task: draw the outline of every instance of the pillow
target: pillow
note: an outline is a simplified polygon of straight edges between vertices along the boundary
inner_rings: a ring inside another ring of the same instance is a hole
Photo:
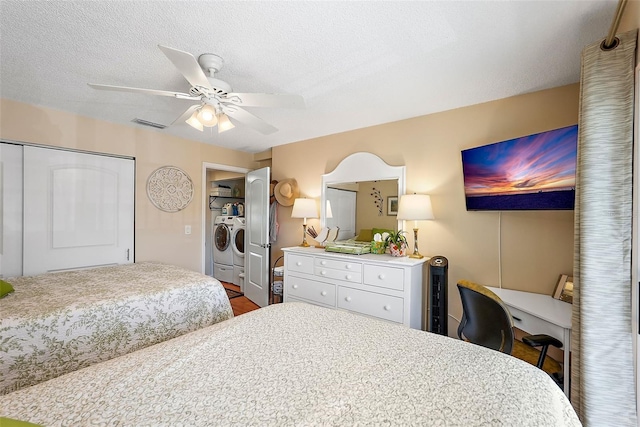
[[[373,228],[372,233],[372,235],[374,235],[378,233],[382,234],[381,235],[386,232],[389,233],[395,232],[393,231],[395,230],[387,229]]]
[[[0,298],[4,297],[10,293],[15,291],[14,290],[13,286],[9,283],[3,280],[0,280]]]
[[[373,236],[372,229],[361,229],[358,235],[355,239],[357,241],[369,241],[369,242],[373,240]]]
[[[12,419],[3,417],[0,417],[0,426],[5,427],[27,427],[31,426],[35,427],[39,427],[41,425],[34,424],[29,422]]]

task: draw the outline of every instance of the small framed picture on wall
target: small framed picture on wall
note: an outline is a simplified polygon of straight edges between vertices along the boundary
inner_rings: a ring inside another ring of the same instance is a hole
[[[561,274],[559,279],[554,292],[553,298],[558,299],[565,302],[572,303],[573,299],[573,277],[563,274]]]
[[[391,197],[387,197],[387,215],[397,215],[398,211],[398,197],[396,196],[389,196]]]

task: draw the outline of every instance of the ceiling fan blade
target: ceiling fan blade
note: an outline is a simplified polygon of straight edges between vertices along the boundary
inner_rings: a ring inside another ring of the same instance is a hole
[[[305,106],[304,98],[302,96],[289,94],[253,93],[231,93],[220,97],[221,101],[244,107],[271,107],[294,108],[304,108]]]
[[[185,122],[198,130],[203,131],[203,129],[202,125],[198,126],[197,125],[195,126],[191,123],[187,121],[200,106],[200,104],[196,104],[188,108],[182,115],[172,122],[172,125],[179,124],[182,122]]]
[[[224,113],[241,123],[250,127],[266,135],[271,134],[278,131],[278,129],[267,123],[258,117],[239,107],[232,105],[221,105],[222,109]]]
[[[127,87],[110,85],[96,84],[88,83],[88,87],[89,86],[95,89],[102,90],[116,91],[138,93],[151,95],[155,95],[172,97],[180,99],[199,100],[201,99],[198,97],[193,97],[188,94],[184,93],[150,89],[138,88]]]
[[[183,75],[190,84],[194,87],[200,86],[205,88],[212,89],[211,85],[196,59],[192,54],[162,45],[157,45]]]

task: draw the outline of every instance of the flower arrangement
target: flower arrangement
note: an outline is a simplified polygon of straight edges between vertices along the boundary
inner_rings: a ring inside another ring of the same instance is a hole
[[[406,232],[402,230],[397,231],[389,233],[385,241],[390,250],[391,256],[404,256],[407,254],[408,244],[405,234]]]
[[[378,254],[384,254],[386,250],[387,244],[387,240],[389,233],[386,232],[382,233],[377,233],[373,236],[373,240],[371,243],[371,253]]]

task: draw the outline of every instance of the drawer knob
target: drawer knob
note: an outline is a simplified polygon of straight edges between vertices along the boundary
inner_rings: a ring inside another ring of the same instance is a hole
[[[351,301],[351,297],[350,296],[346,296],[348,297],[345,297],[345,301],[350,302]]]
[[[322,291],[321,294],[322,296],[326,296],[327,295],[327,291]]]
[[[353,267],[349,264],[346,264],[346,269],[350,269]]]
[[[352,278],[353,277],[349,274],[347,274],[346,277],[347,280],[351,280]]]
[[[326,265],[326,261],[324,260],[322,260],[320,264],[322,265]]]
[[[292,285],[293,290],[294,289],[297,289],[299,287],[297,286],[299,285],[296,284]]]
[[[297,262],[296,263],[297,266],[301,266],[302,264],[303,263],[299,261]]]
[[[380,280],[384,280],[385,279],[385,275],[383,274],[379,274],[379,276],[378,276]]]
[[[326,271],[324,270],[323,270],[319,273],[322,275],[326,275]]]
[[[383,307],[385,311],[389,311],[391,310],[391,306],[390,305],[386,305]]]

